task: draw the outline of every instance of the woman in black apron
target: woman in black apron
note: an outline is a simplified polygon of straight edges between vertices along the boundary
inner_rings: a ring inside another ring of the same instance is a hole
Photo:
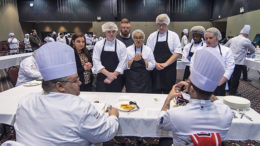
[[[190,43],[190,44],[185,46],[183,52],[183,57],[185,57],[188,61],[189,59],[189,63],[191,61],[191,57],[192,57],[197,48],[203,46],[203,40],[205,29],[203,26],[194,26],[191,28],[191,32],[192,36],[194,42]],[[184,73],[183,79],[184,81],[187,80],[190,75],[190,67],[191,66],[187,65],[186,66]]]
[[[153,51],[156,63],[156,68],[153,70],[152,75],[152,80],[153,92],[156,93],[166,93],[168,94],[172,87],[175,83],[176,79],[176,64],[177,58],[181,57],[181,49],[180,40],[178,36],[175,32],[168,30],[168,26],[170,22],[170,20],[167,14],[161,14],[156,17],[157,28],[159,30],[155,32],[150,35],[147,42]],[[179,49],[177,54],[175,49]],[[171,44],[171,46],[168,45]],[[170,38],[171,40],[168,39]],[[172,50],[169,49],[171,48]]]
[[[94,48],[93,57],[94,68],[100,73],[97,74],[96,91],[107,92],[121,92],[122,90],[122,75],[121,75],[125,68],[125,64],[127,56],[126,52],[126,48],[124,44],[115,38],[117,33],[117,27],[114,23],[110,22],[108,22],[102,25],[102,31],[105,33],[106,37],[104,40],[97,42]]]
[[[134,44],[130,46],[127,48],[128,60],[128,65],[129,69],[127,70],[126,71],[126,92],[143,93],[151,93],[152,91],[152,79],[149,70],[153,70],[155,66],[155,62],[152,50],[147,46],[143,44],[145,37],[145,35],[143,31],[138,29],[138,30],[133,31],[132,36],[134,40]]]
[[[223,59],[225,66],[225,73],[222,78],[217,88],[214,92],[214,95],[219,96],[224,96],[226,95],[225,86],[226,88],[226,83],[232,75],[235,64],[233,63],[235,62],[233,57],[231,49],[227,47],[223,46],[219,44],[219,40],[221,40],[221,35],[220,31],[216,28],[212,27],[212,28],[207,29],[205,34],[204,36],[206,41],[207,47],[211,47],[216,49],[219,52]]]

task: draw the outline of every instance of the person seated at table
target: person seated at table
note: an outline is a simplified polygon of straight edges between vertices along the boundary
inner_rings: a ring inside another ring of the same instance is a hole
[[[57,42],[51,42],[41,46],[35,55],[35,59],[39,67],[39,69],[43,77],[42,87],[44,92],[32,93],[20,100],[16,114],[15,124],[14,125],[16,133],[16,140],[21,143],[27,146],[56,145],[56,146],[67,145],[73,146],[80,145],[90,145],[90,143],[98,143],[110,140],[116,135],[119,126],[118,119],[118,111],[114,108],[109,108],[108,111],[109,116],[106,116],[98,111],[92,104],[79,97],[80,91],[80,81],[77,72],[74,51],[71,47],[65,44]]]
[[[126,46],[120,40],[116,39],[116,37],[118,29],[116,24],[112,22],[107,22],[102,25],[102,30],[105,34],[106,38],[100,41],[98,41],[94,47],[93,56],[93,62],[95,70],[98,72],[97,76],[96,89],[97,91],[108,92],[121,92],[122,90],[122,75],[126,67],[127,53]]]
[[[143,31],[139,29],[135,30],[134,30],[132,34],[132,38],[134,39],[134,44],[128,47],[127,50],[127,57],[128,65],[127,63],[128,70],[125,71],[126,75],[126,92],[145,93],[151,93],[152,89],[151,76],[149,71],[153,70],[155,66],[155,61],[154,56],[152,51],[148,46],[144,45],[144,43],[145,35]]]
[[[250,25],[245,25],[241,30],[239,35],[229,40],[225,45],[226,46],[231,48],[235,61],[235,68],[230,80],[230,94],[233,95],[239,95],[237,91],[239,85],[240,75],[241,77],[241,72],[245,66],[245,62],[247,53],[253,54],[255,52],[255,48],[254,46],[248,38],[249,32],[250,34]]]
[[[76,61],[77,67],[77,72],[81,82],[82,82],[81,86],[80,87],[80,91],[91,91],[92,89],[92,79],[93,79],[91,70],[92,66],[92,59],[90,54],[86,48],[85,38],[86,37],[82,34],[77,33],[72,36],[71,47],[73,47],[75,54]]]
[[[28,57],[23,60],[22,61],[20,64],[19,68],[18,77],[17,81],[16,86],[18,86],[22,84],[33,80],[37,80],[42,79],[42,77],[37,64],[35,59],[34,56],[37,50],[35,50],[32,55]]]
[[[217,100],[213,102],[210,99],[214,91],[217,87],[225,71],[224,67],[224,63],[222,57],[217,53],[210,51],[210,49],[202,49],[195,52],[192,59],[191,64],[191,71],[190,80],[186,82],[182,81],[174,85],[169,93],[161,110],[158,123],[160,128],[172,131],[173,135],[173,141],[174,145],[183,142],[188,139],[190,135],[203,132],[210,133],[219,133],[222,139],[224,139],[231,125],[233,116],[231,109],[221,101]],[[188,92],[191,98],[187,105],[173,108],[170,109],[170,102],[175,98],[182,95],[180,88],[184,86],[184,92]]]
[[[192,36],[193,42],[190,43],[185,46],[183,50],[183,54],[182,56],[184,60],[190,61],[190,60],[197,48],[202,47],[204,43],[203,40],[204,35],[205,31],[205,28],[202,26],[193,26],[190,31]],[[190,73],[189,64],[187,64],[185,68],[183,79],[184,81],[189,78]]]
[[[15,39],[15,34],[13,33],[9,33],[8,43],[9,43],[10,52],[8,53],[12,54],[16,54],[19,53],[19,41],[16,37]]]

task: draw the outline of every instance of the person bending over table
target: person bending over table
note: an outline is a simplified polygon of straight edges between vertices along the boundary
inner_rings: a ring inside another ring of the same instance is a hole
[[[209,50],[211,49],[202,49],[195,52],[192,59],[191,66],[191,71],[190,80],[186,82],[183,81],[173,86],[161,110],[158,123],[160,128],[172,131],[173,135],[173,145],[180,145],[185,144],[188,140],[190,135],[203,132],[206,133],[219,133],[222,140],[224,139],[231,125],[233,116],[231,109],[221,101],[217,100],[213,102],[210,99],[214,91],[217,87],[225,72],[223,59],[220,55]],[[170,103],[174,98],[182,95],[180,88],[184,86],[184,92],[188,92],[191,97],[189,103],[184,106],[175,107],[170,109]]]
[[[106,92],[121,92],[122,90],[122,75],[126,67],[126,63],[127,55],[126,47],[122,42],[117,39],[116,38],[117,33],[118,29],[116,24],[112,22],[107,22],[102,25],[102,30],[105,34],[106,38],[100,41],[98,41],[94,47],[93,56],[93,62],[95,70],[98,71],[97,77],[96,88],[97,91]]]
[[[75,54],[76,63],[77,67],[77,72],[81,82],[82,82],[81,86],[80,87],[80,91],[92,91],[92,82],[93,78],[91,69],[92,67],[92,58],[86,47],[86,44],[85,37],[83,34],[79,34],[77,33],[72,36],[72,40],[70,46],[73,47]]]
[[[42,86],[43,92],[30,94],[20,100],[16,114],[15,124],[14,125],[16,133],[16,140],[21,143],[27,146],[56,146],[67,145],[71,146],[86,145],[90,145],[90,143],[98,143],[111,140],[116,135],[119,126],[117,109],[111,108],[108,110],[109,116],[106,116],[100,112],[90,103],[79,97],[80,91],[80,85],[81,83],[78,76],[76,66],[75,55],[73,49],[68,45],[58,42],[51,42],[41,46],[35,55],[35,59],[38,65],[43,78]]]
[[[175,32],[168,30],[168,26],[170,23],[170,19],[167,14],[161,14],[157,16],[156,21],[157,27],[157,31],[154,32],[148,37],[147,44],[152,50],[154,54],[155,60],[155,68],[152,73],[152,80],[153,92],[156,93],[166,93],[168,94],[171,89],[172,85],[174,85],[176,80],[176,65],[177,59],[181,56],[182,52],[179,36]]]
[[[145,35],[143,31],[139,29],[135,30],[134,30],[132,34],[132,38],[134,39],[134,44],[128,47],[127,50],[127,57],[128,65],[127,63],[128,70],[125,71],[126,75],[126,92],[145,93],[151,93],[152,89],[151,76],[149,71],[153,70],[155,66],[155,61],[154,56],[152,51],[148,46],[144,45],[144,43]]]

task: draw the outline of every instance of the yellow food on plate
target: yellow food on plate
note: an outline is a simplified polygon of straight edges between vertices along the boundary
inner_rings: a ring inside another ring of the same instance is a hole
[[[137,106],[134,105],[126,104],[122,104],[121,103],[120,108],[126,110],[131,110],[135,108]]]

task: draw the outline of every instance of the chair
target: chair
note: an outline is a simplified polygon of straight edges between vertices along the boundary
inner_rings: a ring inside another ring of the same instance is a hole
[[[8,71],[8,76],[10,80],[13,85],[14,86],[15,86],[17,81],[19,69],[19,67],[13,66],[14,67],[10,67]]]
[[[9,140],[5,142],[0,146],[26,146],[18,142]]]

